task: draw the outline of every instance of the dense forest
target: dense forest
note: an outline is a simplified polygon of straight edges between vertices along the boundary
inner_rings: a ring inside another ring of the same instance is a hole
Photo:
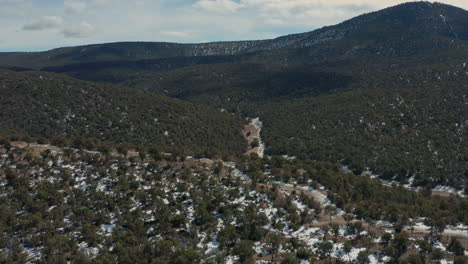
[[[308,264],[312,263],[399,264],[468,264],[468,11],[444,4],[425,2],[411,2],[360,16],[333,26],[267,40],[183,44],[159,42],[121,42],[61,48],[48,51],[0,53],[0,264],[26,263],[41,264],[148,263],[177,264]]]
[[[0,70],[0,106],[2,110],[0,114],[0,126],[3,133],[37,137],[62,137],[69,138],[82,136],[117,143],[124,143],[165,148],[177,147],[188,153],[205,153],[221,155],[233,155],[242,153],[246,148],[241,132],[244,121],[237,117],[214,108],[196,105],[146,92],[138,91],[116,86],[81,81],[65,76],[47,73],[33,72],[18,73]]]
[[[387,63],[374,63],[375,70],[371,71],[367,66],[360,66],[354,62],[339,64],[330,62],[314,65],[304,65],[284,66],[276,64],[239,64],[203,65],[177,70],[170,73],[153,73],[151,78],[140,76],[141,80],[129,81],[127,85],[147,90],[170,87],[170,91],[159,91],[165,94],[199,103],[223,107],[242,115],[259,116],[265,123],[264,136],[268,154],[282,154],[342,163],[361,171],[370,170],[388,180],[406,181],[415,176],[414,185],[449,185],[462,190],[468,172],[467,107],[467,67],[462,58],[449,63],[421,66],[407,65],[387,69]]]
[[[397,187],[385,187],[376,181],[363,177],[343,174],[332,164],[320,162],[287,160],[280,157],[260,159],[254,155],[244,158],[238,167],[252,177],[246,176],[232,164],[208,159],[179,161],[171,154],[151,156],[118,154],[116,149],[112,149],[106,154],[94,151],[54,147],[47,145],[30,145],[2,138],[0,142],[0,231],[0,262],[6,263],[251,263],[258,261],[281,263],[299,263],[304,260],[313,263],[345,262],[366,263],[423,263],[427,260],[451,260],[458,264],[465,263],[463,231],[457,231],[459,223],[467,223],[466,213],[467,200],[453,196],[447,198],[429,197],[427,193],[416,193]],[[325,186],[329,191],[318,191]]]
[[[406,181],[411,177],[415,186],[425,186],[448,185],[463,190],[468,174],[467,107],[467,92],[465,68],[461,63],[444,72],[443,66],[436,72],[427,69],[409,73],[404,70],[385,76],[368,77],[366,84],[372,88],[357,90],[315,98],[309,98],[285,102],[263,103],[260,107],[249,105],[249,109],[264,117],[265,125],[264,134],[268,149],[272,153],[311,158],[320,160],[337,161],[352,168],[359,174],[364,171],[369,170],[387,180]],[[438,84],[431,84],[430,78],[441,78]],[[463,74],[462,78],[451,77]],[[389,87],[392,82],[397,84]]]
[[[0,66],[18,71],[30,69],[63,73],[80,79],[97,82],[111,90],[119,90],[114,86],[107,86],[102,83],[112,83],[148,92],[139,95],[150,98],[150,92],[191,102],[198,106],[177,101],[181,109],[209,109],[205,105],[218,109],[224,109],[241,117],[260,117],[265,124],[264,135],[267,154],[274,155],[282,154],[343,164],[357,171],[370,171],[386,179],[412,183],[421,186],[449,185],[459,190],[463,188],[468,172],[466,91],[468,51],[467,11],[452,6],[436,3],[418,2],[404,4],[356,17],[340,24],[305,33],[285,36],[270,40],[189,44],[134,42],[101,44],[55,49],[50,51],[33,53],[13,53],[2,56]],[[197,147],[225,149],[239,155],[243,148],[234,127],[241,119],[211,110],[200,110],[203,117],[191,118],[174,132],[160,124],[149,129],[148,112],[144,113],[140,108],[127,124],[118,127],[128,133],[114,133],[110,130],[79,131],[75,133],[107,140],[148,144],[148,136],[168,132],[173,138],[158,137],[154,144],[164,145],[179,144],[187,147],[195,142]],[[204,142],[200,133],[191,133],[202,127],[209,130],[207,138],[215,142]],[[5,118],[1,121],[16,125],[12,131],[23,125],[16,119]],[[34,127],[34,136],[42,136],[46,133]],[[160,101],[177,102],[159,97]],[[99,116],[92,115],[89,120],[96,120]],[[215,124],[216,120],[226,120]]]

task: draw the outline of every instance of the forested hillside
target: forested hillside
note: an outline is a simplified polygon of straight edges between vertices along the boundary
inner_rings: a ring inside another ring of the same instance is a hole
[[[468,258],[468,11],[448,5],[428,2],[410,2],[356,17],[342,23],[308,32],[264,40],[185,44],[158,42],[123,42],[60,48],[42,52],[0,52],[0,264],[136,264],[332,264],[346,263],[361,264],[467,264]]]
[[[108,153],[15,142],[0,137],[0,246],[0,263],[155,263],[260,263],[264,262],[285,263],[329,263],[333,261],[365,263],[389,263],[427,259],[465,263],[464,248],[466,244],[466,199],[454,196],[446,198],[408,191],[401,187],[385,187],[375,180],[341,173],[333,164],[310,161],[289,161],[277,156],[271,159],[245,158],[239,165],[242,172],[233,164],[219,160],[191,159],[181,162],[169,153],[159,158],[119,155],[113,149]]]
[[[339,24],[304,33],[285,36],[270,40],[187,44],[163,43],[113,43],[64,48],[35,53],[12,53],[1,57],[0,66],[20,71],[26,68],[63,73],[81,79],[104,83],[113,83],[194,103],[226,110],[240,117],[260,117],[266,127],[263,131],[267,154],[283,154],[332,162],[350,167],[358,174],[363,171],[372,172],[386,179],[426,186],[449,185],[459,190],[463,189],[468,175],[467,110],[468,14],[466,10],[444,4],[425,2],[410,2],[356,17]],[[142,131],[137,142],[144,143],[148,133]],[[232,131],[232,123],[226,122],[222,131]],[[188,132],[177,136],[183,142],[190,136]],[[165,138],[161,145],[178,144]],[[214,136],[213,140],[220,143],[222,137]],[[209,116],[210,123],[218,117]],[[116,135],[105,135],[106,140]],[[234,149],[242,149],[229,144]]]
[[[464,66],[460,65],[451,71],[452,76],[459,75],[464,78],[452,78],[446,74],[423,70],[417,74],[410,74],[404,71],[395,74],[367,80],[375,87],[319,97],[272,103],[268,102],[257,105],[248,105],[248,109],[264,117],[264,138],[267,143],[269,152],[273,154],[284,154],[321,160],[338,161],[354,170],[357,175],[365,171],[371,171],[385,179],[406,182],[410,179],[413,185],[434,187],[438,185],[449,185],[463,191],[468,175],[468,141],[467,118],[468,114],[466,76]],[[441,78],[437,85],[425,80]],[[394,79],[399,79],[399,85],[389,86]]]
[[[81,81],[65,76],[40,72],[28,72],[18,73],[7,71],[0,71],[0,126],[3,133],[36,137],[93,137],[103,141],[119,143],[127,143],[164,148],[179,148],[189,153],[202,153],[234,155],[242,153],[245,149],[245,144],[241,134],[243,120],[228,113],[222,113],[218,109],[196,105],[178,100],[167,98],[151,93],[115,86]]]
[[[404,65],[389,67],[387,63],[373,63],[374,69],[351,62],[287,66],[258,64],[239,64],[203,65],[173,71],[169,73],[153,73],[151,78],[142,77],[134,82],[129,81],[127,85],[149,90],[153,90],[190,101],[223,107],[241,114],[261,117],[265,124],[264,135],[268,153],[305,157],[342,163],[356,169],[357,173],[370,170],[388,180],[406,181],[414,176],[413,184],[425,186],[449,185],[462,190],[468,174],[467,93],[468,69],[464,59],[460,58],[447,63],[429,64],[424,66]],[[168,87],[172,90],[159,90]]]

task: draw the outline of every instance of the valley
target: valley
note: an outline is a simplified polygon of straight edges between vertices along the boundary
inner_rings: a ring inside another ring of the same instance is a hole
[[[222,264],[340,264],[468,264],[468,11],[448,4],[419,1],[400,4],[308,32],[282,36],[273,39],[185,44],[164,42],[118,42],[58,48],[39,52],[0,52],[0,264],[112,264]]]
[[[248,125],[245,125],[242,133],[247,142],[249,146],[249,148],[245,155],[249,155],[253,153],[254,153],[259,156],[257,157],[263,158],[264,156],[265,146],[261,138],[261,132],[263,124],[262,121],[261,122],[259,118],[253,118]]]

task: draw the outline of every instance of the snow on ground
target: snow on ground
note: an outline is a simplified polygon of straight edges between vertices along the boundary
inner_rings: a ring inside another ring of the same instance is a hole
[[[296,159],[296,156],[294,156],[282,155],[283,158],[289,161],[292,161]]]
[[[216,241],[211,241],[206,244],[207,251],[206,249],[205,254],[209,255],[217,251],[218,247],[219,247],[220,243]]]
[[[455,261],[451,261],[444,259],[443,259],[438,262],[441,264],[453,264],[454,262]]]
[[[366,248],[352,248],[350,252],[348,254],[344,251],[343,247],[345,246],[341,243],[337,243],[339,244],[334,244],[334,251],[332,254],[333,257],[340,259],[344,261],[352,261],[356,260],[360,252],[366,250]]]
[[[237,256],[230,256],[232,255],[228,256],[227,257],[225,261],[225,264],[232,264],[236,263],[239,259],[239,257]]]
[[[89,247],[87,242],[82,241],[84,242],[82,242],[78,244],[79,250],[85,254],[86,256],[91,257],[96,257],[99,253],[99,248],[93,247]]]
[[[105,236],[111,236],[112,233],[116,225],[115,224],[111,224],[107,225],[108,224],[102,224],[100,228],[100,233],[98,234],[101,234]]]
[[[41,250],[40,248],[32,248],[24,247],[23,250],[28,256],[28,263],[32,263],[40,259],[42,255]]]
[[[293,203],[297,208],[298,209],[301,211],[306,210],[304,209],[308,209],[310,210],[307,205],[306,205],[300,201],[298,200],[294,200]]]
[[[302,226],[299,230],[296,231],[291,233],[290,236],[298,239],[306,243],[310,248],[314,248],[321,240],[321,239],[324,235],[324,231],[319,228],[311,227],[306,227]]]
[[[459,236],[468,237],[468,225],[460,224],[456,226],[447,226],[444,230],[443,234],[448,235],[452,235]],[[431,228],[423,223],[424,218],[418,218],[414,224],[412,226],[414,231],[421,232],[430,232]]]
[[[406,184],[401,184],[400,182],[393,180],[391,181],[380,179],[379,175],[378,175],[374,173],[368,168],[366,168],[362,175],[367,176],[372,179],[375,178],[379,179],[382,184],[387,186],[394,185],[400,185],[404,187],[409,190],[416,191],[420,190],[418,186],[418,188],[412,187],[413,181],[414,183],[415,178],[414,176],[408,179],[408,183]],[[458,192],[455,188],[447,186],[439,185],[432,189],[432,191],[444,192],[446,193],[458,195],[462,197],[468,197],[468,195],[465,194],[464,190],[459,190]],[[343,172],[350,172],[348,166],[343,166],[341,167]]]
[[[444,234],[457,235],[461,235],[467,237],[468,237],[468,225],[458,224],[460,225],[454,226],[447,226],[445,230],[444,229]]]
[[[270,254],[268,251],[264,250],[265,244],[266,243],[256,242],[255,243],[254,250],[255,250],[257,254],[264,256],[266,256]]]
[[[434,186],[433,191],[438,191],[445,192],[449,193],[456,194],[462,197],[468,197],[464,194],[464,190],[457,191],[455,188],[447,186],[446,186],[439,185],[435,187]]]
[[[233,176],[242,178],[243,180],[250,181],[252,180],[251,177],[250,177],[246,174],[240,171],[239,169],[235,168],[234,168],[232,172],[232,174]]]
[[[390,257],[381,255],[382,254],[376,253],[368,256],[369,262],[371,264],[377,264],[386,263],[390,261],[391,259]]]
[[[433,247],[436,248],[437,248],[445,252],[446,251],[446,247],[439,241],[434,241],[433,243]]]
[[[376,226],[383,227],[389,227],[389,228],[393,227],[393,224],[388,221],[380,220],[378,221],[374,221],[374,223]]]
[[[255,137],[258,139],[259,145],[257,152],[258,156],[261,158],[263,158],[264,157],[265,145],[261,138],[261,131],[263,127],[263,124],[258,117],[253,119],[252,119],[251,123],[258,131],[258,137]]]
[[[238,195],[226,203],[238,205],[240,211],[250,204],[265,204],[259,211],[265,213],[270,223],[264,227],[277,232],[282,232],[288,237],[294,237],[305,243],[312,251],[316,251],[317,246],[324,241],[324,232],[321,228],[303,226],[294,231],[289,223],[282,216],[284,209],[280,207],[276,208],[266,195],[236,187]],[[58,166],[70,172],[76,183],[74,187],[85,191],[95,185],[96,190],[109,194],[114,181],[101,175],[90,173],[91,169],[84,163],[70,164],[64,165],[62,160]],[[305,185],[298,185],[281,182],[270,182],[274,184],[286,187],[280,189],[285,193],[295,190],[308,193],[318,202],[323,205],[333,205],[324,192]],[[203,249],[206,254],[212,254],[218,249],[217,232],[214,233],[201,233],[199,238],[200,242],[197,246]],[[334,250],[332,255],[345,261],[355,260],[364,248],[352,248],[348,255],[344,252],[342,243],[334,244]],[[182,195],[189,197],[189,192],[178,192],[173,189],[175,185],[164,185],[164,194],[160,197],[166,206]],[[185,230],[190,230],[194,217],[194,211],[193,200],[189,199],[184,202],[184,209],[177,210],[177,214],[185,214],[188,219]],[[100,226],[99,235],[110,236],[116,225],[115,216],[109,215],[111,221]],[[232,174],[246,181],[251,181],[250,177],[238,169],[231,163],[222,163],[231,170]],[[81,242],[78,249],[87,255],[92,256],[99,254],[99,248],[89,247],[87,243]],[[468,226],[464,225],[448,226],[446,232],[453,232],[453,234],[468,234]],[[310,209],[294,196],[292,201],[299,210],[305,210]],[[429,228],[422,223],[424,219],[420,218],[416,220],[415,229],[428,230]],[[263,254],[265,245],[257,241],[255,245],[255,251],[259,254]],[[145,221],[154,221],[154,213],[152,209],[146,211]],[[285,225],[280,230],[272,228],[271,223],[275,220]],[[369,259],[370,263],[382,263],[378,255],[370,255]],[[148,190],[153,184],[150,180],[138,187],[143,190]],[[377,221],[376,226],[391,227],[394,225],[386,221]],[[137,201],[133,201],[131,210],[142,209],[143,205]],[[340,235],[348,239],[352,236],[346,236],[346,230],[345,226],[340,226]],[[119,166],[115,162],[105,174],[118,170]],[[224,222],[218,217],[217,231],[220,231],[224,226]],[[238,257],[228,256],[226,263],[234,263]],[[144,177],[138,174],[133,177],[139,182],[145,182]],[[32,259],[36,253],[32,250],[24,249]],[[65,216],[64,222],[70,225],[69,216]],[[444,246],[439,243],[434,246],[445,250]],[[214,164],[215,161],[205,159],[205,163]],[[146,166],[136,167],[138,170],[145,170]],[[40,176],[41,172],[39,168],[36,173]],[[58,165],[48,163],[49,167]],[[179,182],[176,178],[174,183]],[[51,206],[50,211],[55,208]],[[233,219],[233,224],[237,223]],[[90,180],[94,183],[89,184]]]
[[[423,231],[423,232],[431,230],[430,229],[430,227],[425,225],[423,222],[418,222],[413,225],[415,226],[413,226],[415,231]]]
[[[379,255],[377,254],[372,254],[374,255],[369,255],[368,257],[370,264],[378,264],[379,262]]]
[[[295,189],[309,193],[314,199],[316,201],[322,205],[324,207],[330,205],[336,207],[327,197],[326,195],[319,191],[309,186],[307,186],[295,185],[278,181],[271,182],[271,184],[273,184],[285,187],[292,189]],[[339,214],[343,214],[344,213],[341,209],[337,208]]]

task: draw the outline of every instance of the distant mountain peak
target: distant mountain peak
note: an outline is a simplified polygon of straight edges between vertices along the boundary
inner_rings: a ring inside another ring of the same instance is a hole
[[[328,26],[309,32],[289,35],[267,40],[247,41],[218,42],[195,44],[182,44],[162,42],[122,42],[91,45],[56,49],[45,52],[29,53],[2,54],[2,66],[10,67],[19,65],[37,69],[68,64],[76,64],[100,62],[151,60],[168,58],[214,56],[230,56],[243,55],[282,49],[309,48],[313,49],[325,45],[340,46],[341,51],[327,48],[327,58],[332,53],[352,51],[354,47],[368,47],[376,43],[380,44],[384,43],[390,50],[398,48],[410,39],[421,42],[431,42],[425,45],[428,49],[432,48],[430,44],[434,41],[468,40],[468,11],[454,6],[436,2],[416,1],[401,4],[358,16],[333,26]],[[322,55],[324,50],[316,50],[315,53]]]

